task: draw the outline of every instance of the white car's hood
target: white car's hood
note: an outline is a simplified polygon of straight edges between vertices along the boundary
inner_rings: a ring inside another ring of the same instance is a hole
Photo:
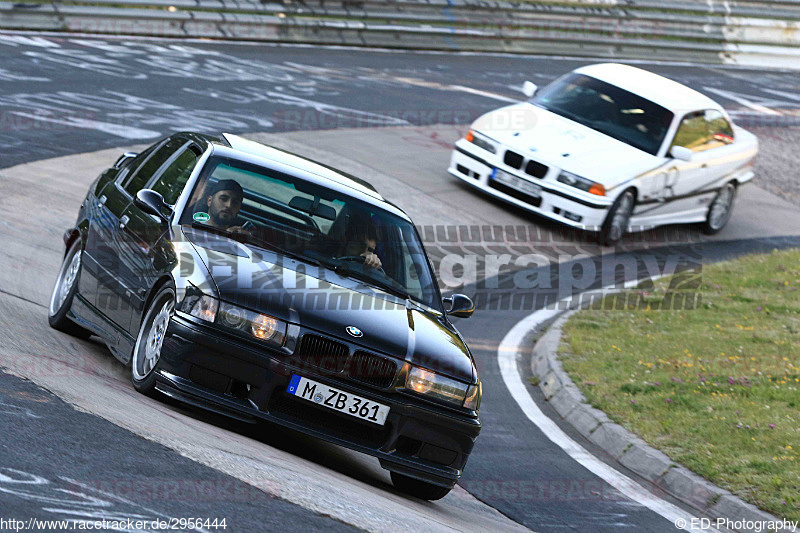
[[[659,166],[663,160],[599,132],[531,104],[524,102],[495,110],[480,117],[473,125],[473,129],[490,137],[527,158],[577,174],[602,184],[607,188]]]

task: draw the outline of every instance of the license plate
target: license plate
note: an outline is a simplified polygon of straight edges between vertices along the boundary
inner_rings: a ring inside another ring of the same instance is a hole
[[[329,386],[294,374],[287,389],[287,393],[327,408],[366,421],[384,426],[390,407]]]
[[[513,175],[499,169],[495,169],[492,178],[503,184],[536,198],[541,198],[542,189],[539,185]]]

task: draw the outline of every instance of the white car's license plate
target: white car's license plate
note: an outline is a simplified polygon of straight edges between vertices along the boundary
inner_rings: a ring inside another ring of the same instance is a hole
[[[342,391],[338,389],[297,375],[293,375],[287,389],[288,393],[321,406],[379,425],[383,425],[391,407]]]
[[[510,174],[500,169],[496,169],[492,177],[499,182],[512,188],[536,198],[540,198],[541,196],[542,189],[539,185]]]

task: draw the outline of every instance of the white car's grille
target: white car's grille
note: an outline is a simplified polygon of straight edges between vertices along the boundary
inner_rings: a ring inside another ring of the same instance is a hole
[[[507,149],[504,156],[504,163],[509,166],[518,170],[522,170],[529,175],[541,179],[545,177],[549,169],[548,166],[534,160],[529,160],[525,164],[525,158],[518,153]]]

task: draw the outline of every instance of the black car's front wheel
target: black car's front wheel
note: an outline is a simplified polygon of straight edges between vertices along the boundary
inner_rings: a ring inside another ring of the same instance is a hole
[[[452,489],[451,487],[444,487],[426,482],[392,471],[390,473],[393,484],[395,488],[402,492],[421,499],[429,501],[433,501],[438,500],[446,496]]]
[[[67,315],[71,307],[78,285],[80,273],[82,256],[80,239],[76,239],[71,245],[65,255],[54,286],[49,306],[48,321],[51,327],[80,338],[88,338],[92,333],[73,322]]]
[[[163,343],[170,320],[174,312],[175,302],[175,291],[168,285],[159,290],[146,311],[138,334],[131,361],[131,377],[134,388],[139,392],[150,396],[155,393],[156,377],[156,369],[160,360]]]

